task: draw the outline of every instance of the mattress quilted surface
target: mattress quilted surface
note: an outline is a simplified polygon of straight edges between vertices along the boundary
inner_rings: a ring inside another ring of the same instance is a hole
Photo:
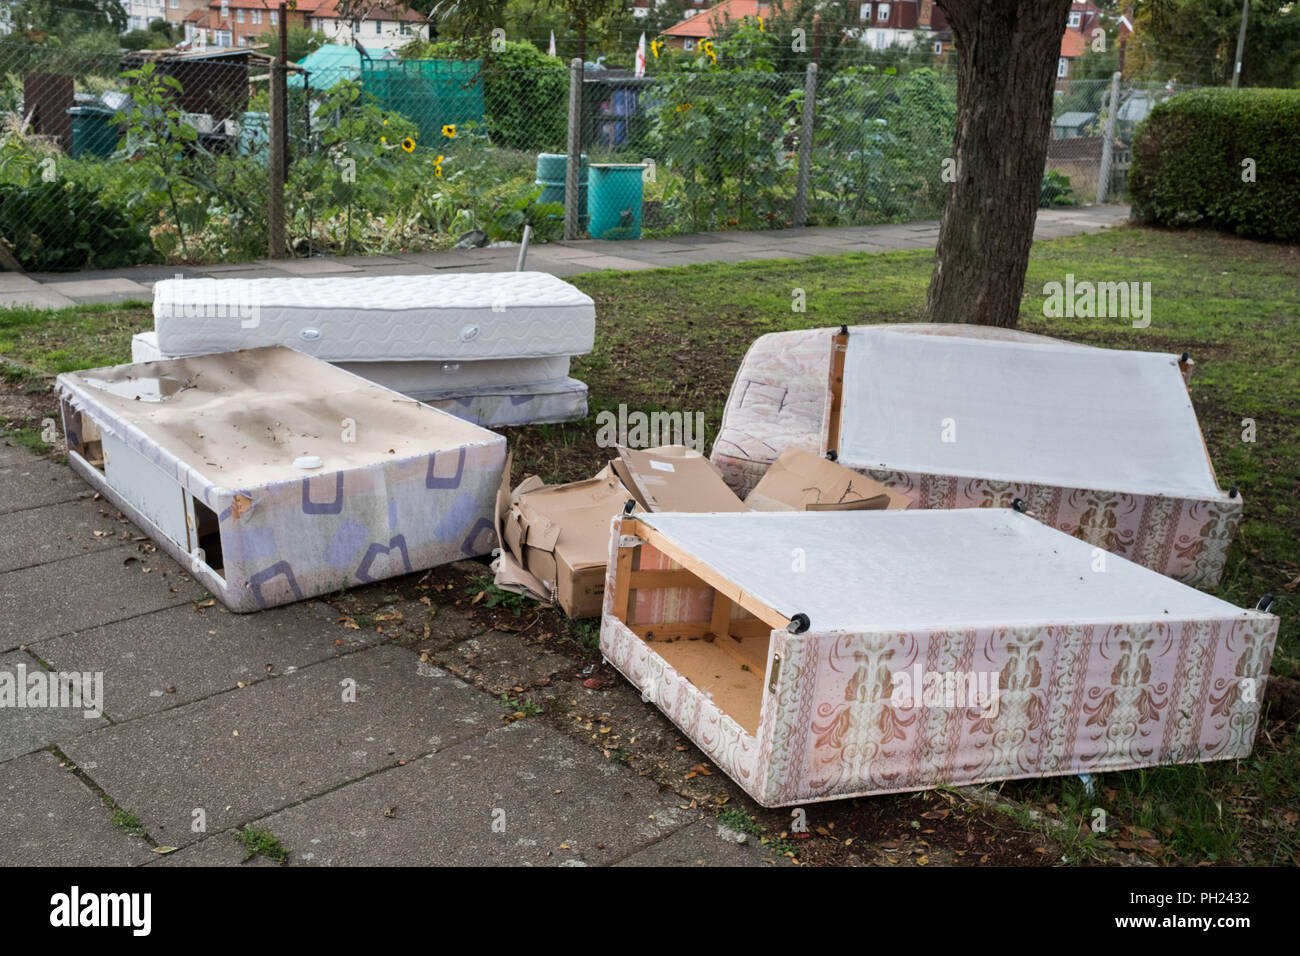
[[[275,345],[287,346],[327,361],[378,361],[525,358],[589,353],[594,341],[595,307],[591,297],[553,275],[536,272],[388,276],[236,279],[167,279],[154,285],[154,315],[158,349],[166,355],[183,356]]]

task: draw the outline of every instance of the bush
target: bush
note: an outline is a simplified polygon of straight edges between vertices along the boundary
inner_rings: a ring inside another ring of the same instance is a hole
[[[1241,89],[1204,89],[1182,94],[1156,106],[1136,133],[1129,184],[1130,197],[1136,218],[1168,226],[1205,225],[1249,237],[1294,242],[1300,239],[1300,90]]]
[[[0,185],[0,233],[13,243],[13,252],[25,270],[36,271],[118,267],[158,261],[145,226],[132,221],[121,208],[104,204],[94,190],[72,181],[37,181],[27,186],[10,184]]]

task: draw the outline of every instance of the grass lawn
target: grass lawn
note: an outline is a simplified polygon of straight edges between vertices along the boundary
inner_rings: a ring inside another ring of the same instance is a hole
[[[1300,678],[1300,636],[1296,616],[1300,568],[1300,361],[1300,248],[1255,243],[1207,233],[1127,229],[1034,245],[1019,328],[1104,347],[1190,353],[1198,365],[1190,389],[1220,483],[1241,488],[1246,511],[1218,593],[1235,604],[1252,605],[1265,591],[1275,594],[1283,623],[1272,673]],[[571,280],[597,300],[596,351],[573,362],[573,375],[590,384],[591,417],[576,424],[509,429],[517,479],[529,471],[555,482],[588,477],[609,457],[596,443],[595,413],[625,403],[630,410],[704,412],[710,447],[737,364],[754,337],[767,332],[833,325],[920,320],[932,259],[926,251],[694,266],[671,270],[582,275]],[[1164,861],[1300,862],[1296,830],[1300,796],[1300,761],[1293,722],[1266,720],[1250,760],[1101,775],[1093,797],[1075,777],[1008,783],[1002,791],[1054,818],[1082,822],[1078,834],[1059,839],[1071,859],[1089,859],[1099,838],[1086,827],[1096,806],[1109,814],[1108,843]],[[60,371],[128,361],[130,334],[153,326],[149,309],[98,307],[51,312],[0,311],[0,356],[10,360],[2,417],[26,442],[37,446],[40,418],[54,414],[48,376]],[[1151,283],[1151,326],[1135,330],[1126,319],[1050,319],[1043,316],[1043,285],[1071,274],[1078,280]],[[1243,441],[1243,419],[1254,419],[1255,442]],[[791,311],[796,289],[803,290],[806,312]]]

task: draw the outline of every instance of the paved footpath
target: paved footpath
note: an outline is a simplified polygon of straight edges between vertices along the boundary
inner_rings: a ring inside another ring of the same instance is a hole
[[[497,699],[372,632],[341,628],[334,610],[316,600],[244,616],[205,603],[203,589],[162,553],[142,551],[143,536],[65,466],[0,440],[0,680],[45,671],[103,672],[103,717],[86,717],[81,708],[0,708],[0,865],[240,865],[245,854],[233,836],[237,826],[266,827],[291,850],[290,864],[339,865],[521,864],[526,865],[764,865],[779,861],[752,839],[743,845],[713,818],[617,762],[536,719],[503,724]],[[148,840],[115,823],[107,801],[137,816]],[[180,848],[162,856],[154,845]],[[507,637],[488,631],[479,641]]]
[[[934,249],[938,234],[938,221],[879,226],[811,228],[754,232],[732,231],[629,241],[578,240],[530,246],[525,267],[563,277],[600,270],[640,270],[709,262],[735,262],[912,249]],[[239,278],[332,275],[391,275],[420,274],[435,270],[465,272],[513,270],[519,248],[505,247],[401,254],[280,260],[198,267],[154,266],[87,272],[20,275],[0,272],[0,307],[60,308],[92,302],[152,301],[152,282],[174,276]],[[1048,239],[1102,231],[1129,219],[1130,208],[1122,205],[1103,205],[1039,211],[1035,238]]]

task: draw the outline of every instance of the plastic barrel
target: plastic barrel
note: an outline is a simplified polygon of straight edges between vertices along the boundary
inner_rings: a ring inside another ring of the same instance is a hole
[[[112,122],[115,111],[95,106],[70,107],[67,112],[71,119],[70,156],[76,158],[85,155],[108,159],[115,151],[119,137],[117,125]]]
[[[643,191],[642,184],[643,164],[593,164],[590,168],[589,218],[588,231],[592,238],[610,240],[635,239],[641,236]]]
[[[567,154],[540,153],[537,158],[535,184],[542,187],[538,202],[563,204],[565,202],[567,171]],[[587,154],[581,154],[580,159],[579,182],[579,199],[580,223],[585,225],[587,216],[589,167]]]

